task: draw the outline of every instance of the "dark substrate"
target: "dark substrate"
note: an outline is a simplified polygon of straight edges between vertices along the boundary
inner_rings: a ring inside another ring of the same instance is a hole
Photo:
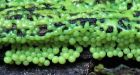
[[[75,63],[68,63],[64,65],[54,64],[56,65],[52,64],[48,67],[41,67],[34,65],[31,64],[30,66],[26,66],[26,67],[22,65],[18,66],[14,65],[7,65],[2,62],[0,62],[0,75],[140,75],[140,64],[137,62],[133,60],[128,60],[126,61],[120,58],[115,58],[117,57],[111,58],[106,58],[100,61],[98,60],[93,60],[93,58],[92,57],[88,51],[84,51],[81,56],[80,59],[79,57]],[[104,66],[103,68],[98,70],[98,68],[97,68],[99,64],[103,64]]]

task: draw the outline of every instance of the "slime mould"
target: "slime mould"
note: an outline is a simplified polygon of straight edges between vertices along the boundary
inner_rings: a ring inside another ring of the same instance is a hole
[[[6,51],[3,59],[6,64],[13,64],[20,65],[22,64],[26,66],[30,64],[35,64],[41,66],[48,66],[52,63],[57,64],[57,63],[61,64],[65,64],[67,62],[71,62],[71,63],[75,62],[78,57],[79,57],[81,52],[83,52],[85,48],[89,49],[94,59],[100,60],[106,57],[110,58],[116,56],[122,58],[128,59],[132,59],[140,62],[140,46],[139,48],[140,40],[140,1],[138,0],[50,0],[0,0],[0,44],[2,50],[4,46],[9,46],[9,49],[4,51]]]

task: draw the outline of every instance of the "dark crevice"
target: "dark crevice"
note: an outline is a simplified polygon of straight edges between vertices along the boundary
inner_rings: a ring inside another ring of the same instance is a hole
[[[25,35],[25,33],[24,33],[19,29],[17,29],[17,36],[24,37]]]
[[[65,6],[61,6],[61,8],[64,12],[66,10]]]
[[[100,27],[100,31],[104,31],[104,28],[102,27]]]
[[[32,7],[26,8],[22,7],[24,8],[24,10],[30,11],[28,12],[33,13],[36,9],[37,8],[33,5]]]
[[[37,13],[33,13],[35,14],[31,14],[37,17],[36,18],[42,17],[46,17],[42,15]]]
[[[5,0],[6,3],[9,3],[9,0]]]
[[[49,15],[46,17],[52,18],[54,18],[50,15]]]
[[[53,24],[55,25],[53,26],[58,27],[66,25],[60,22],[58,22]]]
[[[139,21],[138,19],[137,24],[140,24],[140,20]]]
[[[115,46],[114,48],[115,50],[118,46],[118,42],[115,42]]]
[[[127,6],[127,10],[131,9],[132,5],[133,7],[132,3],[128,3]]]
[[[135,29],[138,31],[136,32],[140,32],[140,28],[139,27],[135,27]]]
[[[80,22],[81,25],[85,25],[86,22],[89,22],[89,24],[96,24],[97,20],[96,18],[78,18],[76,19],[68,21],[72,24],[74,24],[78,22],[79,20]]]
[[[31,14],[27,14],[27,19],[31,21],[33,21],[33,18]]]
[[[18,20],[19,18],[19,21],[22,17],[22,15],[18,14],[14,15],[13,15],[9,17],[9,16],[5,19],[11,20],[9,19],[14,19]]]
[[[75,16],[79,13],[69,13],[70,16]]]
[[[118,33],[120,33],[122,30],[123,32],[123,28],[119,26],[117,28]]]
[[[118,23],[120,27],[127,30],[131,29],[130,25],[128,23],[130,20],[126,18],[122,18],[118,20]],[[126,22],[127,24],[128,25],[125,24]]]
[[[131,29],[131,25],[129,23],[127,26],[128,31],[129,30]]]
[[[17,28],[16,23],[12,23],[12,30],[16,30]]]
[[[114,29],[113,26],[108,26],[107,31],[106,29],[106,33],[112,33]]]
[[[5,52],[8,50],[11,50],[11,44],[7,44],[7,45],[4,46],[3,44],[3,46],[0,50],[0,61],[3,60],[4,56],[5,56]]]
[[[110,58],[106,57],[101,60],[93,60],[95,59],[91,60],[96,64],[94,65],[102,64],[105,66],[103,67],[110,69],[118,67],[120,65],[125,65],[132,68],[140,68],[140,66],[139,62],[136,61],[131,59],[129,60],[125,60],[121,57],[122,58],[116,57],[114,57]]]
[[[106,22],[105,21],[105,19],[103,18],[98,20],[102,23]]]
[[[1,11],[5,10],[5,8],[0,8],[0,12]]]
[[[41,25],[39,28],[39,36],[44,36],[46,34],[47,30],[47,25]]]
[[[45,9],[55,9],[53,8],[52,8],[51,4],[45,3],[42,4],[45,6]]]
[[[64,26],[63,29],[64,30],[68,30],[68,27]]]
[[[140,11],[135,11],[135,14],[132,16],[136,17],[139,17],[140,15]]]
[[[74,46],[70,45],[68,45],[68,49],[71,49],[76,50],[76,48]]]

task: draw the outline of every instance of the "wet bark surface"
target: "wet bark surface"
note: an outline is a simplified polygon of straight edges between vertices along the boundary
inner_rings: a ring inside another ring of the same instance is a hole
[[[55,64],[51,64],[51,65],[47,67],[43,67],[43,66],[41,67],[34,65],[31,64],[30,66],[26,66],[20,65],[21,66],[11,65],[7,65],[2,62],[0,64],[0,75],[140,75],[139,63],[138,63],[135,61],[127,61],[120,59],[116,58],[112,58],[110,59],[106,58],[102,60],[93,60],[92,56],[91,55],[88,51],[85,51],[81,54],[80,59],[79,57],[75,63],[66,63],[65,65]],[[103,67],[98,67],[99,64],[103,64],[105,66]]]

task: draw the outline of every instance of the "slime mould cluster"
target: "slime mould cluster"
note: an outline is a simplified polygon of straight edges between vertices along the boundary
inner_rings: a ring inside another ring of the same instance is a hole
[[[126,59],[132,59],[140,62],[140,45],[139,47],[140,41],[140,0],[0,0],[0,46],[2,50],[6,45],[10,46],[10,49],[5,52],[3,59],[6,64],[13,64],[20,65],[22,64],[26,66],[30,64],[35,64],[41,66],[48,66],[52,63],[57,64],[57,63],[61,64],[65,64],[67,62],[74,63],[79,56],[81,52],[86,48],[90,51],[94,59],[102,60],[105,57],[111,58],[112,57],[118,57]]]

